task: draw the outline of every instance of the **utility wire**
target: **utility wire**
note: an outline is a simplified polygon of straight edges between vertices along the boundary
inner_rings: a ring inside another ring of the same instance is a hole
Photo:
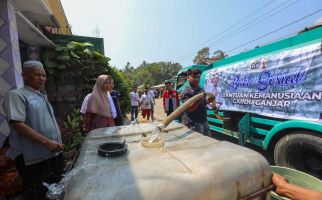
[[[297,0],[292,3],[283,7],[280,9],[276,11],[271,14],[269,13],[272,11],[273,11],[280,6],[285,4],[286,3],[290,1],[287,1],[283,3],[266,13],[262,15],[254,21],[247,24],[240,28],[243,28],[239,30],[238,29],[231,33],[214,42],[210,44],[209,45],[209,46],[214,45],[213,47],[216,45],[220,44],[224,41],[235,36],[244,31],[248,29],[270,17],[282,11],[295,4],[299,2],[301,0]],[[271,15],[266,15],[269,14]]]
[[[258,17],[255,20],[251,21],[244,25],[242,25],[236,29],[229,33],[229,34],[222,37],[211,43],[210,43],[209,47],[210,46],[214,44],[220,43],[230,36],[233,37],[236,32],[238,33],[248,29],[249,27],[250,29],[252,24],[253,25],[257,24],[262,21],[269,17],[274,15],[279,12],[299,2],[301,0],[298,0],[294,2],[289,5],[282,8],[276,12],[273,11],[280,7],[291,1],[292,0],[287,0],[279,4],[272,9],[271,9]],[[182,58],[187,57],[193,54],[192,53],[190,50],[191,53],[186,56],[180,58]],[[273,12],[275,12],[274,13],[268,16],[265,16],[271,13]],[[242,31],[240,31],[240,28],[242,28]],[[258,22],[254,24],[257,20]],[[265,17],[264,18],[264,19],[261,18]],[[261,21],[258,21],[259,20]]]
[[[322,9],[320,9],[303,17],[290,23],[272,31],[259,37],[248,42],[227,51],[227,53],[231,52],[235,50],[251,43],[258,40],[268,36],[269,35],[270,35],[278,31],[287,27],[296,23],[305,19],[322,11]]]
[[[252,25],[255,25],[268,18],[285,9],[299,2],[301,0],[298,0],[280,9],[275,12],[273,11],[275,10],[280,7],[291,1],[292,0],[287,0],[278,5],[256,18],[255,20],[251,21],[244,25],[242,25],[228,34],[228,35],[223,36],[213,42],[208,45],[210,46],[216,44],[216,45],[221,43],[225,40],[234,36],[235,32],[237,34],[241,32],[250,28],[251,28]],[[192,50],[182,56],[181,56],[179,60],[189,56],[193,54]],[[269,15],[267,15],[271,13],[273,12],[273,14]],[[236,22],[234,25],[237,24]],[[242,28],[242,30],[239,29]],[[265,6],[261,7],[262,8]],[[269,3],[271,3],[270,1]],[[267,5],[266,3],[265,5]],[[257,11],[259,11],[258,9]],[[207,44],[206,42],[205,44]],[[259,20],[261,21],[258,21]]]
[[[178,57],[180,58],[177,59],[180,59],[185,56],[190,54],[192,52],[198,49],[202,46],[206,44],[210,41],[226,32],[232,28],[236,25],[253,15],[260,11],[275,1],[277,0],[271,0],[271,1],[267,3],[258,9],[257,9],[245,17],[239,20],[232,25],[225,29],[221,32],[213,36],[204,42],[198,45],[199,46],[185,53]]]

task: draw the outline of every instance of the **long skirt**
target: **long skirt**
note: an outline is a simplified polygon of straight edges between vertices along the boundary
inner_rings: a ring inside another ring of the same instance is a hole
[[[115,123],[113,118],[105,117],[103,117],[99,115],[92,113],[85,113],[84,120],[85,128],[89,131],[93,130],[94,129],[106,127],[110,127],[115,126]]]

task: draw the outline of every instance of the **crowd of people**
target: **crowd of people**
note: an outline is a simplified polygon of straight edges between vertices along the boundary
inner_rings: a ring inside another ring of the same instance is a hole
[[[23,191],[25,200],[36,200],[46,199],[45,195],[47,189],[43,186],[43,182],[52,183],[59,182],[62,176],[63,170],[63,153],[64,148],[59,127],[56,121],[52,107],[47,98],[44,88],[46,81],[46,74],[42,64],[37,61],[28,61],[23,64],[22,74],[24,82],[24,87],[19,89],[11,90],[6,96],[4,100],[3,105],[10,128],[9,140],[10,146],[6,156],[15,161],[16,167],[23,181]],[[120,93],[114,90],[114,82],[112,77],[108,75],[99,75],[91,93],[86,96],[83,102],[81,109],[85,125],[84,130],[89,131],[98,128],[116,126],[120,126],[124,124],[120,104]],[[166,88],[162,96],[164,112],[169,115],[179,107],[179,101],[185,102],[192,97],[204,91],[199,85],[201,73],[199,69],[188,69],[188,77],[189,85],[182,90],[180,98],[178,93],[172,86],[170,81],[165,82]],[[184,113],[182,117],[183,123],[189,128],[205,135],[209,135],[209,126],[207,120],[207,109],[206,105],[213,99],[204,97],[190,106]],[[135,86],[130,94],[131,104],[131,121],[138,118],[139,109],[142,109],[142,117],[154,121],[155,97],[154,91],[150,88],[145,88],[143,94],[140,96]],[[272,181],[277,187],[277,192],[296,199],[322,199],[320,192],[313,191],[294,186],[278,175],[274,175]]]
[[[146,87],[141,94],[137,91],[137,87],[134,87],[131,93],[130,92],[131,106],[131,119],[132,121],[138,118],[138,113],[141,108],[143,120],[144,119],[150,120],[150,116],[152,121],[156,120],[155,119],[154,116],[155,98],[158,96],[154,93],[156,92],[150,88]],[[163,99],[163,103],[164,111],[167,115],[167,116],[171,114],[175,109],[179,107],[179,96],[178,92],[174,89],[173,90],[172,82],[168,81],[165,81],[165,89],[162,95],[161,96]]]
[[[151,116],[151,120],[154,121],[154,112],[155,98],[155,94],[153,90],[146,87],[141,94],[137,91],[137,87],[133,87],[133,89],[131,93],[130,92],[131,106],[131,121],[138,119],[139,108],[141,111],[143,119],[145,119],[149,120]]]

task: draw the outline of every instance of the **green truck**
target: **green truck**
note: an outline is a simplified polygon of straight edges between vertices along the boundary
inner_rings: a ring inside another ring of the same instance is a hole
[[[207,112],[210,128],[213,132],[227,135],[238,139],[240,145],[251,143],[269,152],[274,158],[275,164],[300,170],[322,179],[322,58],[322,26],[273,43],[215,62],[209,65],[194,65],[181,69],[178,73],[175,88],[180,92],[187,84],[187,70],[191,68],[199,68],[202,72],[200,83],[201,87],[207,92],[212,93],[216,96],[216,105],[210,105]]]

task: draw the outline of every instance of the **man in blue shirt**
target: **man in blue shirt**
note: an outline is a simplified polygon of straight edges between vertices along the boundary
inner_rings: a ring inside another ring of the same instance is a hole
[[[64,165],[63,160],[62,151],[65,147],[62,143],[61,134],[51,106],[47,99],[47,97],[42,91],[45,85],[46,79],[46,74],[41,63],[37,61],[28,61],[23,64],[23,69],[22,74],[25,86],[23,88],[10,91],[6,96],[4,100],[3,105],[10,128],[9,141],[10,145],[7,156],[15,161],[17,169],[23,181],[24,199],[31,200],[45,199],[46,189],[41,182],[53,183],[60,180]]]

